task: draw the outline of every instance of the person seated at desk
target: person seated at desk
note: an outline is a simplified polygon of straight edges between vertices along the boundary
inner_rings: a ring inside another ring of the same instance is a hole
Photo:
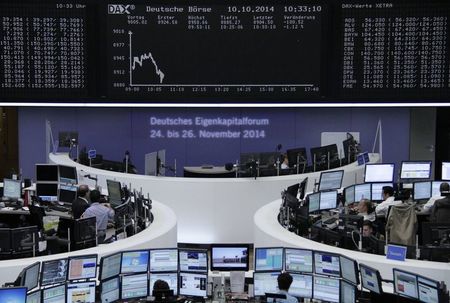
[[[394,191],[392,187],[390,186],[384,186],[382,189],[382,196],[384,201],[378,205],[376,206],[375,210],[376,216],[387,216],[388,210],[389,210],[389,206],[392,206],[397,205],[402,203],[402,201],[396,201],[394,195]]]
[[[91,204],[82,215],[82,218],[96,217],[97,236],[99,244],[103,243],[106,236],[106,232],[108,221],[113,219],[115,213],[109,203],[104,203],[100,204],[101,195],[98,190],[94,190],[90,192],[90,196]]]
[[[155,302],[166,302],[164,303],[171,302],[175,302],[177,301],[175,296],[171,296],[167,297],[165,296],[170,292],[170,288],[169,285],[166,281],[159,279],[160,280],[156,280],[153,286],[152,294],[155,298]]]
[[[73,201],[72,206],[72,210],[73,218],[78,220],[89,206],[89,202],[88,199],[90,191],[89,192],[89,187],[86,185],[79,185],[77,192],[77,198]]]
[[[284,154],[282,155],[283,159],[282,157],[281,169],[287,169],[291,168],[289,166],[289,162],[287,154]]]
[[[425,214],[430,214],[432,209],[434,205],[437,200],[445,198],[445,192],[450,192],[450,185],[446,182],[444,182],[440,184],[440,195],[438,196],[432,196],[423,206],[422,213]]]
[[[363,227],[362,231],[363,237],[368,237],[373,236],[373,226],[371,221],[367,220],[366,219],[363,223]]]
[[[431,214],[430,219],[431,222],[442,223],[450,223],[450,191],[442,191],[441,194],[445,196],[443,197],[445,198],[437,200],[431,210]]]
[[[298,302],[297,298],[293,297],[292,295],[288,294],[288,291],[293,281],[293,277],[288,273],[284,272],[280,274],[279,275],[277,279],[278,285],[279,290],[278,293],[286,296],[286,299],[276,299],[276,303],[298,303]]]
[[[357,207],[358,215],[363,216],[365,221],[367,220],[372,222],[376,219],[374,211],[373,213],[373,208],[372,203],[370,200],[366,199],[361,199],[361,201],[359,202]]]

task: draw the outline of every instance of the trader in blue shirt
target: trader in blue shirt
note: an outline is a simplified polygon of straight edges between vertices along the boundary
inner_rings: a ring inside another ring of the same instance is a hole
[[[106,236],[106,232],[108,221],[114,219],[114,211],[108,203],[104,203],[100,204],[100,200],[101,196],[100,192],[97,190],[92,190],[90,193],[90,199],[91,203],[90,207],[86,209],[86,210],[82,216],[83,218],[96,217],[97,237],[99,244],[103,243]]]
[[[298,299],[294,297],[287,293],[293,281],[293,277],[288,273],[287,272],[283,272],[278,276],[277,280],[278,282],[279,294],[283,294],[286,295],[286,299],[276,299],[276,303],[298,303]]]

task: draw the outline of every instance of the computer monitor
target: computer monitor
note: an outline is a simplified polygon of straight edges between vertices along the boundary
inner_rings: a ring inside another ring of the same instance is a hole
[[[341,255],[339,257],[341,273],[341,277],[347,281],[355,285],[359,285],[359,277],[358,264],[356,261]]]
[[[3,181],[3,196],[12,199],[17,199],[21,198],[21,181],[19,180],[5,179]]]
[[[296,183],[296,184],[290,186],[286,189],[286,193],[287,193],[293,197],[297,197],[299,191],[300,183]]]
[[[371,186],[371,200],[374,201],[382,201],[384,200],[383,195],[383,187],[387,186],[392,187],[393,187],[393,183],[389,183],[385,182],[386,183],[372,183]]]
[[[208,272],[208,256],[206,250],[184,249],[180,249],[178,254],[179,256],[179,263],[180,271],[189,272]]]
[[[419,179],[429,179],[431,175],[431,166],[432,162],[430,161],[402,161],[401,167],[400,178],[404,180]]]
[[[70,281],[74,280],[91,279],[96,277],[97,269],[97,255],[85,255],[83,256],[75,256],[69,258],[68,273],[68,280]]]
[[[119,275],[120,273],[121,267],[122,253],[119,252],[111,255],[105,256],[101,258],[99,278],[100,281]]]
[[[25,287],[14,287],[10,288],[0,288],[0,302],[11,303],[26,303],[27,295],[27,288]]]
[[[2,239],[0,242],[0,251],[1,253],[5,253],[10,252],[12,248],[11,243],[11,229],[9,228],[0,228],[0,239]]]
[[[344,190],[345,203],[348,205],[349,204],[351,204],[355,202],[355,185],[353,185],[346,187]]]
[[[423,181],[421,182],[414,182],[413,187],[413,199],[417,201],[418,200],[424,200],[429,199],[432,195],[432,183],[429,181]]]
[[[371,184],[369,183],[365,183],[363,184],[359,184],[355,185],[355,202],[358,202],[362,200],[363,199],[371,199]]]
[[[364,217],[360,215],[353,215],[339,214],[339,225],[340,229],[344,229],[348,231],[353,231],[351,230],[359,231],[363,227]]]
[[[173,290],[175,296],[176,295],[178,294],[178,273],[176,272],[172,272],[170,273],[151,273],[150,276],[149,293],[152,293],[154,287],[154,283],[158,280],[162,280],[167,282],[169,286],[170,289]]]
[[[179,287],[179,294],[183,296],[194,297],[207,297],[207,273],[192,273],[180,272],[179,276],[180,278]]]
[[[332,254],[327,252],[314,251],[314,268],[315,274],[334,276],[340,277],[340,262],[339,255]]]
[[[392,162],[391,164],[366,164],[365,169],[365,177],[364,181],[365,183],[376,182],[393,182],[394,176],[394,170],[395,166]]]
[[[443,182],[446,182],[444,181],[432,181],[432,194],[430,194],[434,197],[441,196],[440,187]]]
[[[337,202],[337,192],[336,190],[333,190],[329,191],[324,191],[320,192],[320,196],[319,209],[321,210],[325,210],[332,209],[336,208]]]
[[[29,303],[41,303],[42,290],[38,290],[33,292],[28,293],[28,294],[26,298],[26,302]]]
[[[96,283],[95,281],[91,281],[87,282],[72,282],[67,284],[67,291],[66,289],[67,301],[65,302],[72,303],[80,302],[87,303],[96,303],[95,299]]]
[[[178,271],[178,248],[173,248],[171,249],[154,249],[150,250],[150,272],[154,273],[161,272]]]
[[[36,164],[36,181],[39,182],[41,181],[46,182],[57,182],[59,181],[58,174],[58,165],[54,164]]]
[[[420,302],[429,303],[434,303],[439,302],[439,282],[434,280],[417,275],[418,288],[419,300]]]
[[[449,237],[450,233],[450,223],[423,222],[422,225],[422,244],[424,245],[428,245],[439,246],[441,241],[442,240]]]
[[[343,178],[344,174],[344,170],[335,170],[337,171],[333,171],[321,172],[320,176],[319,187],[319,191],[328,190],[338,189],[341,188]]]
[[[117,206],[121,204],[122,204],[121,184],[117,181],[110,180],[106,180],[107,184],[108,195],[109,201],[112,206]]]
[[[418,294],[417,275],[395,268],[393,268],[393,277],[394,293],[401,296],[413,299],[418,300]]]
[[[126,275],[122,277],[121,298],[122,300],[145,297],[148,295],[148,273],[140,273],[142,274]]]
[[[296,163],[304,163],[307,161],[307,157],[306,148],[296,148],[294,149],[289,149],[286,151],[288,159],[289,165],[290,167],[294,167],[298,164]]]
[[[35,288],[38,287],[40,274],[40,262],[36,262],[24,269],[23,270],[21,275],[22,277],[20,286],[27,287],[28,291],[30,291]]]
[[[51,260],[42,262],[41,281],[41,286],[53,284],[63,283],[67,280],[67,275],[68,259],[61,259],[57,260]]]
[[[441,175],[441,180],[447,181],[450,180],[450,162],[442,162]]]
[[[306,192],[306,190],[308,182],[308,177],[306,177],[300,182],[299,189],[299,197],[297,197],[301,200],[303,200],[305,196]]]
[[[308,201],[308,212],[311,213],[318,211],[320,208],[320,192],[316,193],[307,195]]]
[[[283,248],[255,248],[255,271],[281,271],[283,268]]]
[[[102,281],[100,285],[101,285],[101,291],[100,293],[101,303],[113,303],[119,300],[120,298],[120,280],[119,276],[117,276],[111,279]]]
[[[37,253],[38,249],[39,239],[38,234],[38,230],[36,226],[25,227],[15,228],[11,229],[11,236],[12,252],[32,252],[34,248]]]
[[[138,250],[132,251],[122,252],[121,271],[122,274],[147,272],[148,270],[149,254],[149,250]]]
[[[261,152],[259,156],[259,164],[260,166],[270,168],[270,167],[275,168],[275,166],[277,162],[277,160],[280,155],[280,153],[278,152]]]
[[[211,244],[211,271],[249,271],[249,244]]]
[[[382,291],[381,276],[378,270],[370,267],[361,263],[360,264],[361,282],[363,287],[373,292],[378,294],[382,294]]]
[[[327,302],[334,302],[338,303],[340,299],[340,283],[339,279],[327,277],[318,276],[314,276],[313,299],[320,300]]]
[[[72,204],[72,202],[76,199],[77,195],[77,187],[73,185],[65,185],[61,184],[60,186],[58,200],[60,202],[62,202],[66,204]]]
[[[57,202],[58,200],[58,184],[56,183],[36,183],[36,195],[41,201],[50,202]]]
[[[64,283],[63,285],[59,285],[48,288],[42,290],[42,303],[65,303],[66,301],[66,286]]]
[[[289,274],[292,276],[293,280],[288,292],[291,295],[295,297],[304,298],[312,298],[313,283],[313,279],[312,275],[293,273]]]
[[[294,248],[285,248],[284,250],[285,270],[288,272],[298,272],[313,273],[313,254],[311,250],[300,249]]]
[[[356,286],[344,280],[340,280],[340,303],[356,303],[357,293],[357,291]]]
[[[74,185],[78,183],[77,172],[76,167],[69,166],[59,165],[59,182],[62,183],[66,184],[70,184]]]
[[[370,162],[370,160],[368,152],[363,152],[365,153],[361,153],[357,155],[357,159],[358,165],[363,165]]]
[[[254,272],[253,278],[254,280],[254,296],[256,297],[260,297],[265,295],[265,293],[277,293],[278,291],[278,286],[277,279],[280,273],[281,272]]]

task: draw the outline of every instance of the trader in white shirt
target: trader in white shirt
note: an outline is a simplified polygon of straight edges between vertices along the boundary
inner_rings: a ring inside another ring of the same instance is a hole
[[[440,184],[440,195],[436,196],[432,196],[423,207],[422,212],[423,213],[427,214],[431,213],[431,210],[434,205],[435,201],[445,198],[445,196],[441,193],[446,192],[450,192],[450,185],[446,182],[444,182]]]
[[[390,205],[391,206],[397,205],[402,203],[402,201],[396,201],[394,195],[394,191],[392,187],[390,186],[384,186],[382,189],[383,193],[382,194],[384,201],[377,206],[376,205],[375,212],[377,216],[386,216]]]

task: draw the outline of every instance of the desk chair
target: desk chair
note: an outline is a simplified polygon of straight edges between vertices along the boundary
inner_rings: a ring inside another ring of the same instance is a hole
[[[280,303],[284,303],[287,298],[288,297],[284,294],[272,293],[265,293],[265,296],[266,302]]]

